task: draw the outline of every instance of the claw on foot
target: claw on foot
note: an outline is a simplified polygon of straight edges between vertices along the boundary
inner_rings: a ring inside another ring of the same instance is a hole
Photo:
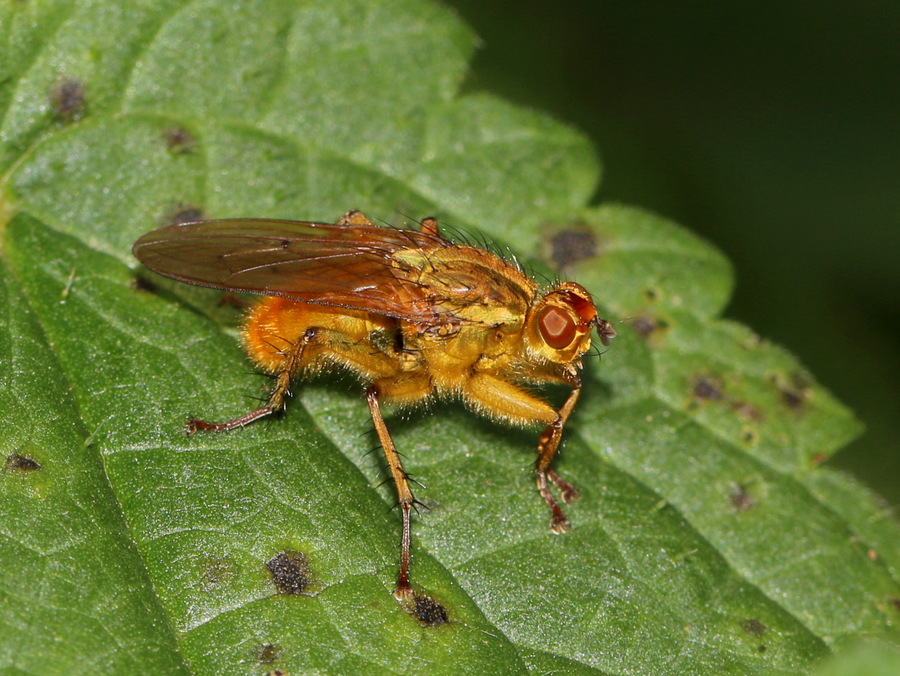
[[[551,531],[555,534],[562,534],[568,532],[570,523],[568,519],[563,515],[560,517],[554,516],[550,521],[550,525]]]
[[[404,587],[398,586],[394,591],[394,596],[398,601],[402,602],[407,601],[411,601],[414,596],[412,588],[408,586]]]

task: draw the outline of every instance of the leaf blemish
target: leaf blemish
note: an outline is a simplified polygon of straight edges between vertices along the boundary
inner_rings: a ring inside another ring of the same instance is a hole
[[[645,299],[650,303],[654,303],[660,299],[662,295],[661,291],[655,287],[649,286],[644,288],[643,293]]]
[[[655,334],[663,333],[668,327],[668,322],[664,319],[662,319],[648,315],[643,315],[630,320],[628,322],[641,337],[648,338]]]
[[[770,381],[779,393],[782,404],[793,411],[801,413],[805,410],[806,406],[812,395],[812,390],[808,377],[798,371],[786,376],[780,373],[774,373],[769,376]]]
[[[274,583],[279,593],[284,594],[293,594],[298,595],[303,594],[312,581],[312,577],[307,557],[303,552],[295,551],[285,551],[278,554],[266,563],[266,567],[272,575]]]
[[[179,126],[174,126],[165,130],[162,135],[163,140],[170,152],[176,155],[183,155],[192,153],[196,147],[196,142],[190,131],[183,127]]]
[[[50,94],[50,102],[54,119],[60,122],[67,123],[76,121],[84,117],[87,107],[85,89],[82,82],[73,78],[65,78],[52,87]]]
[[[755,445],[759,439],[759,433],[756,429],[749,427],[745,427],[742,431],[740,437],[743,444],[749,447],[751,447]]]
[[[257,646],[254,654],[256,661],[261,664],[270,664],[276,661],[280,656],[282,648],[276,644],[267,643]]]
[[[586,227],[575,224],[574,226],[557,232],[550,238],[549,248],[550,259],[555,266],[560,269],[565,269],[584,259],[596,256],[598,252],[598,245],[596,237],[593,232]]]
[[[205,558],[203,563],[202,588],[207,591],[218,587],[230,578],[235,574],[235,567],[233,561],[229,556],[210,555]]]
[[[764,418],[763,413],[755,406],[745,401],[738,400],[732,403],[731,409],[743,420],[757,422],[761,422]]]
[[[412,605],[408,610],[420,623],[426,626],[438,626],[449,622],[449,617],[446,608],[440,603],[431,597],[424,595],[415,595]]]
[[[164,219],[163,225],[182,225],[203,220],[205,216],[204,210],[200,206],[179,204],[173,207],[168,213]]]
[[[746,633],[756,638],[760,638],[768,631],[768,627],[758,619],[754,618],[749,618],[741,621],[741,627]]]
[[[6,457],[5,468],[8,471],[23,474],[39,471],[43,468],[37,461],[30,457],[20,454],[14,453]]]
[[[734,483],[731,487],[729,498],[731,504],[735,511],[739,513],[748,511],[757,505],[757,500],[749,491],[745,485]]]
[[[694,379],[693,390],[693,394],[696,400],[711,401],[718,401],[723,398],[724,386],[720,378],[709,375],[699,375]]]

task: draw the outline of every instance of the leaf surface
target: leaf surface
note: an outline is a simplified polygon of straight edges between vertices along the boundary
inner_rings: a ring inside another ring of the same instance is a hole
[[[459,92],[476,39],[451,12],[428,2],[241,3],[132,1],[115,3],[7,3],[0,11],[5,75],[0,86],[3,198],[0,340],[0,446],[7,461],[0,475],[0,670],[45,674],[48,654],[58,673],[437,673],[797,673],[848,637],[896,631],[900,531],[865,488],[818,465],[859,432],[860,424],[787,353],[720,317],[733,285],[729,264],[715,249],[665,219],[623,205],[587,206],[601,172],[596,155],[584,137],[557,122],[486,95]],[[413,584],[447,610],[449,623],[425,627],[392,598],[400,528],[392,488],[384,484],[359,384],[338,374],[301,385],[285,416],[228,434],[183,436],[187,415],[223,420],[248,410],[269,384],[252,375],[234,334],[241,312],[218,305],[219,294],[154,278],[130,257],[131,243],[150,228],[182,218],[257,217],[332,221],[353,207],[396,224],[427,215],[524,258],[540,276],[551,269],[588,287],[620,335],[600,359],[587,360],[585,393],[568,427],[558,470],[580,488],[569,535],[553,537],[530,471],[538,430],[509,430],[447,401],[387,420],[409,471],[429,487],[416,493],[429,509],[414,520]],[[282,556],[301,563],[292,572],[300,594],[281,593],[271,571]]]

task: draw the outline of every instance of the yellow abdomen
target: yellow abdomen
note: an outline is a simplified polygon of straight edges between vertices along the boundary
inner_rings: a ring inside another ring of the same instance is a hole
[[[363,377],[380,376],[386,371],[393,371],[392,360],[385,351],[374,347],[372,337],[380,333],[390,333],[396,330],[396,320],[366,312],[313,304],[280,297],[264,297],[248,314],[243,327],[243,342],[250,359],[261,369],[270,373],[276,373],[284,368],[287,353],[302,340],[309,329],[316,329],[316,339],[310,342],[297,366],[300,370],[309,367],[317,368],[328,362],[344,365]]]

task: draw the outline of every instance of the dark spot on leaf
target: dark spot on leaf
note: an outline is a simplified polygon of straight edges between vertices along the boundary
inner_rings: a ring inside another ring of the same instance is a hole
[[[145,277],[138,275],[132,279],[131,285],[136,291],[148,293],[155,293],[159,287],[154,282]]]
[[[445,607],[437,601],[428,596],[416,595],[413,602],[412,613],[421,624],[428,626],[436,626],[448,623],[449,619],[447,611]]]
[[[272,574],[274,583],[280,594],[302,594],[311,581],[311,575],[307,558],[304,553],[297,551],[286,551],[278,554],[266,563],[266,567]]]
[[[581,260],[595,256],[598,252],[598,243],[595,235],[587,226],[577,224],[556,232],[550,239],[549,254],[552,262],[558,269],[566,269]]]
[[[80,81],[73,78],[66,78],[56,83],[50,91],[50,100],[53,116],[58,122],[69,123],[81,119],[86,113],[87,104],[84,86]]]
[[[163,140],[170,152],[177,155],[190,154],[195,148],[196,142],[190,131],[183,127],[179,126],[174,126],[167,129],[163,132]]]
[[[654,335],[664,332],[668,327],[668,322],[664,319],[662,319],[648,315],[643,315],[629,320],[629,323],[639,335],[645,338],[649,338]]]
[[[739,400],[733,402],[731,405],[733,411],[743,420],[757,422],[761,422],[765,417],[761,410],[748,402]]]
[[[632,326],[638,334],[645,337],[652,333],[656,328],[656,322],[652,317],[644,316],[635,319],[630,322]]]
[[[900,611],[900,598],[893,598],[889,600],[891,603],[897,611]]]
[[[756,618],[749,618],[741,621],[741,627],[746,633],[756,638],[760,638],[767,632],[768,627]]]
[[[203,563],[202,586],[204,590],[209,591],[220,586],[236,574],[234,562],[228,555],[207,555]]]
[[[651,303],[656,302],[661,296],[661,292],[655,287],[650,286],[644,288],[643,293],[646,300]]]
[[[737,484],[732,484],[729,498],[733,508],[739,513],[748,511],[757,505],[757,501],[749,491],[745,485]]]
[[[709,375],[700,375],[695,378],[693,386],[693,393],[694,397],[700,400],[718,401],[722,399],[723,395],[723,382],[717,377]]]
[[[14,453],[6,457],[5,468],[8,471],[25,474],[41,470],[42,466],[34,459],[17,453]]]
[[[765,653],[767,650],[767,646],[765,645],[760,645],[757,647],[757,651],[760,653]]]
[[[205,216],[202,208],[194,205],[177,205],[169,211],[164,220],[163,225],[182,225],[203,220]]]
[[[759,432],[753,428],[747,427],[742,430],[741,435],[741,441],[747,446],[751,446],[755,445],[758,441],[759,437]]]
[[[769,379],[780,394],[781,402],[788,408],[798,413],[803,411],[812,395],[812,391],[809,378],[804,374],[800,372],[795,372],[786,377],[782,374],[776,373],[770,375]]]
[[[802,408],[804,400],[799,391],[787,389],[782,391],[782,398],[784,403],[790,408],[798,410]]]
[[[258,646],[254,652],[254,656],[257,662],[261,664],[270,664],[276,661],[279,657],[282,649],[278,644],[265,643]]]

